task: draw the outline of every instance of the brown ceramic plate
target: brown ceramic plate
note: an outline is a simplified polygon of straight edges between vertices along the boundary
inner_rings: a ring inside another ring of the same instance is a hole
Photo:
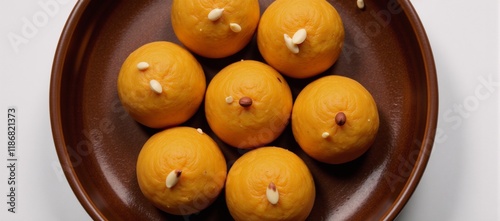
[[[86,211],[96,220],[231,220],[222,194],[214,204],[200,213],[184,217],[169,215],[153,207],[141,194],[135,176],[136,159],[144,142],[157,131],[140,125],[130,118],[121,105],[117,95],[116,83],[119,70],[124,59],[139,46],[152,41],[165,40],[179,43],[172,31],[169,19],[171,1],[160,0],[138,1],[85,1],[78,1],[63,31],[54,60],[50,92],[50,107],[53,135],[58,155],[70,185]],[[363,84],[372,94],[378,105],[381,123],[375,143],[367,153],[355,161],[340,165],[327,165],[309,158],[296,144],[289,128],[272,145],[286,147],[299,155],[309,167],[316,181],[317,199],[308,220],[367,220],[395,218],[410,197],[421,177],[429,157],[436,129],[438,102],[436,73],[430,46],[423,28],[415,11],[408,0],[366,1],[366,7],[363,11],[357,8],[355,0],[349,1],[329,1],[337,8],[345,24],[346,38],[342,54],[337,63],[322,75],[335,74],[351,77]],[[231,63],[243,59],[262,60],[254,40],[237,55],[222,59],[209,59],[198,57],[209,80],[222,68]],[[220,142],[212,133],[206,122],[201,108],[195,116],[184,124],[201,128],[217,140],[230,166],[243,153]],[[315,79],[296,80],[288,79],[295,97],[305,85]],[[261,1],[262,12],[271,1]]]

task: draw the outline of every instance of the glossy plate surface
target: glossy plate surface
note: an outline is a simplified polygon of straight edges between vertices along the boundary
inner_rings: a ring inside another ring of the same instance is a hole
[[[144,142],[157,131],[140,125],[130,118],[121,106],[116,89],[117,76],[122,63],[133,50],[148,42],[163,40],[179,43],[172,31],[170,23],[170,1],[161,0],[137,1],[84,1],[78,2],[65,27],[58,46],[53,66],[50,93],[50,109],[53,135],[58,155],[70,185],[83,206],[94,219],[123,220],[231,220],[222,194],[214,204],[200,213],[185,217],[168,215],[153,207],[143,196],[138,186],[135,174],[136,159]],[[309,158],[295,143],[289,127],[272,145],[285,147],[298,154],[310,168],[316,183],[317,197],[309,220],[366,220],[395,218],[413,192],[424,170],[430,154],[436,127],[438,103],[437,84],[434,62],[427,37],[415,11],[408,0],[366,1],[366,9],[360,10],[353,1],[329,1],[336,7],[344,22],[346,37],[342,54],[336,64],[322,75],[333,74],[348,76],[360,82],[371,92],[378,105],[380,117],[380,129],[374,144],[368,152],[355,161],[340,165],[327,165]],[[234,56],[222,59],[209,59],[198,57],[209,80],[221,69],[231,63],[243,59],[262,60],[254,40],[248,46]],[[201,108],[195,116],[183,125],[202,128],[219,143],[228,163],[228,168],[242,153],[222,143],[210,130],[206,122]],[[316,78],[301,80],[287,78],[295,98],[306,84]],[[262,12],[271,1],[261,1]]]

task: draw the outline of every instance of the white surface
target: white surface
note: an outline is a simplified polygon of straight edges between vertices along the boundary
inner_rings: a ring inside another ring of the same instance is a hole
[[[413,3],[425,27],[432,46],[438,71],[440,103],[438,134],[428,167],[415,193],[398,218],[404,220],[500,220],[499,187],[500,182],[499,171],[499,79],[499,5],[497,1],[480,0],[474,2],[462,0],[449,1],[414,0]],[[77,200],[63,176],[52,141],[48,108],[49,81],[53,56],[63,26],[76,0],[48,0],[26,1],[1,1],[0,6],[0,94],[0,122],[6,123],[7,106],[16,106],[18,110],[18,164],[17,177],[18,185],[16,215],[6,211],[8,167],[0,168],[0,203],[0,220],[91,220]],[[7,163],[6,138],[6,125],[0,127],[0,142],[4,150],[0,151],[0,161]],[[16,45],[8,39],[16,34],[23,41]],[[493,83],[486,87],[488,80]],[[48,8],[41,6],[50,3]]]
[[[498,1],[438,1],[424,1],[412,1],[424,25],[432,46],[438,73],[440,107],[437,134],[432,154],[426,171],[414,195],[400,215],[400,220],[500,220],[499,212],[499,136],[499,85],[499,36]],[[496,86],[486,88],[485,80],[495,82]]]

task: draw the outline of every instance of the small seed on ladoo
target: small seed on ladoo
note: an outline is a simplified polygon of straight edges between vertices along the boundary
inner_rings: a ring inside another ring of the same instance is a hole
[[[336,114],[335,119],[336,124],[340,126],[344,125],[346,122],[346,115],[342,112],[340,112]]]
[[[167,175],[166,180],[166,187],[170,189],[171,188],[176,185],[179,180],[182,173],[182,171],[180,170],[173,170]]]
[[[271,181],[266,190],[266,196],[268,200],[271,204],[276,205],[278,203],[279,199],[279,193],[276,186],[273,182],[272,183]]]
[[[240,106],[244,107],[248,107],[252,105],[253,102],[251,98],[249,97],[243,97],[239,99],[239,102]]]
[[[242,29],[240,25],[236,23],[230,23],[229,25],[231,30],[236,33],[240,32]]]
[[[208,19],[211,21],[215,21],[217,20],[221,17],[224,10],[222,7],[222,9],[220,8],[216,8],[212,10],[211,10],[208,15]]]
[[[152,89],[155,93],[160,94],[162,93],[163,89],[161,85],[158,81],[153,79],[153,80],[150,81],[150,85],[151,91]]]
[[[147,69],[148,67],[149,69],[149,63],[145,62],[139,62],[137,65],[138,70],[143,71]]]

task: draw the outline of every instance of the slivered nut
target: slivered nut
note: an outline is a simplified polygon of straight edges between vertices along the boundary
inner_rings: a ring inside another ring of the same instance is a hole
[[[295,54],[299,53],[299,49],[297,45],[293,43],[292,39],[289,35],[285,34],[284,35],[284,39],[286,47],[293,53]]]
[[[236,33],[240,32],[242,29],[240,25],[236,23],[230,23],[229,25],[231,30]]]
[[[220,8],[216,8],[212,10],[211,10],[208,15],[208,19],[211,21],[215,21],[217,20],[221,17],[224,10],[222,7],[222,9]]]
[[[279,199],[279,193],[274,183],[272,182],[271,181],[266,190],[266,196],[268,200],[271,204],[276,205],[278,203]]]
[[[359,9],[363,9],[365,6],[364,1],[362,0],[357,0],[357,6]]]
[[[322,138],[326,138],[325,139],[329,137],[331,135],[327,132],[323,132],[322,134]]]
[[[307,32],[306,29],[302,29],[304,28],[300,29],[293,35],[292,39],[292,43],[296,44],[300,44],[304,42],[307,36]]]
[[[160,83],[156,80],[155,81],[154,79],[150,81],[150,85],[151,91],[152,89],[155,93],[160,94],[162,93],[162,87]]]
[[[232,96],[228,96],[225,98],[225,102],[229,104],[231,104],[234,100]]]
[[[173,170],[167,175],[166,180],[166,187],[170,189],[171,188],[176,185],[179,180],[182,173],[182,171],[180,170]]]
[[[203,134],[204,133],[202,129],[200,128],[198,128],[196,129],[199,134]]]
[[[137,65],[138,70],[142,71],[147,69],[148,67],[149,69],[149,63],[145,62],[139,62]]]
[[[303,29],[300,29],[294,33],[293,37],[291,37],[287,34],[284,34],[284,39],[286,47],[293,53],[295,54],[299,53],[299,49],[298,45],[303,43],[306,39],[307,37],[307,33],[306,29],[302,28]]]

